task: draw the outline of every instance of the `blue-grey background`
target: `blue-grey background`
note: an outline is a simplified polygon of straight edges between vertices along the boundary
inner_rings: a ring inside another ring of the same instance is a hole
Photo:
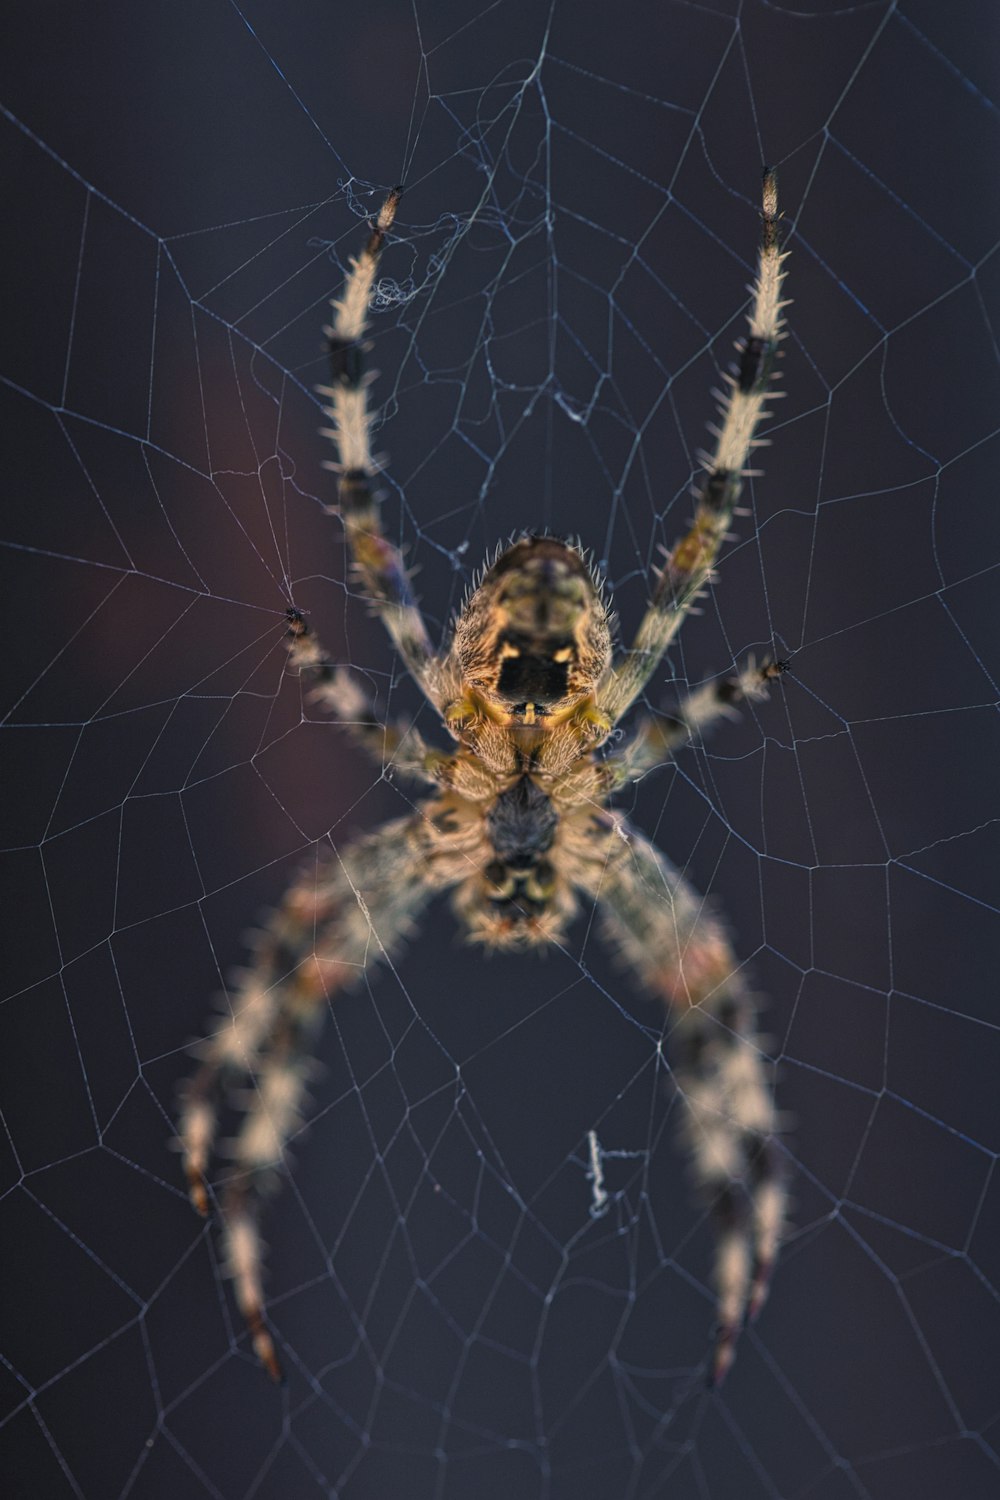
[[[997,27],[992,5],[630,4],[186,4],[33,5],[8,16],[3,65],[5,501],[5,999],[0,1015],[3,1288],[0,1465],[15,1495],[610,1500],[626,1497],[983,1497],[995,1494],[997,920]],[[334,1008],[293,1177],[268,1213],[270,1311],[290,1380],[276,1393],[249,1356],[210,1229],[190,1212],[167,1144],[188,1044],[244,953],[243,936],[297,869],[409,805],[410,793],[364,764],[283,673],[283,610],[291,598],[398,713],[419,703],[346,578],[316,397],[326,308],[381,190],[405,177],[398,236],[383,258],[391,304],[373,319],[389,531],[406,543],[433,626],[443,631],[485,549],[520,526],[580,534],[607,568],[627,633],[643,609],[646,571],[689,516],[687,491],[716,386],[743,325],[762,161],[778,163],[790,261],[785,390],[718,585],[648,693],[653,704],[756,651],[793,659],[773,697],[622,799],[636,820],[721,905],[764,1001],[793,1175],[793,1222],[771,1302],[718,1397],[702,1389],[712,1312],[710,1235],[676,1146],[664,1023],[584,922],[545,962],[455,947],[441,911],[395,967]],[[605,1150],[610,1213],[592,1222],[584,1143],[595,1129]]]

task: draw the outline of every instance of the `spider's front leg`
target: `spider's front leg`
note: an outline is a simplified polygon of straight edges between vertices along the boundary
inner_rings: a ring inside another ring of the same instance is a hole
[[[220,1207],[227,1264],[256,1355],[274,1379],[282,1377],[273,1342],[264,1320],[260,1214],[265,1195],[281,1164],[287,1144],[299,1128],[312,1050],[328,1001],[360,980],[368,963],[388,954],[408,934],[418,913],[442,881],[436,881],[424,819],[418,815],[391,822],[376,835],[359,840],[322,871],[300,876],[260,937],[251,967],[243,975],[229,1018],[196,1049],[202,1063],[184,1090],[177,1134],[193,1205],[204,1215],[209,1212],[210,1194],[207,1178],[222,1106],[242,1111],[243,1120],[231,1148],[235,1166],[220,1190]]]
[[[776,172],[767,168],[763,181],[762,229],[749,334],[740,347],[737,375],[728,377],[730,388],[722,403],[714,453],[706,460],[706,472],[697,493],[694,523],[668,555],[632,645],[597,696],[599,707],[616,723],[644,689],[700,591],[709,581],[722,543],[728,531],[743,484],[748,456],[761,440],[754,437],[771,390],[776,354],[782,335],[782,266],[786,257],[778,248]]]
[[[385,723],[376,711],[370,694],[366,693],[357,678],[342,665],[335,664],[325,653],[301,611],[291,607],[286,613],[289,624],[287,643],[290,663],[306,681],[313,684],[310,695],[335,717],[339,727],[385,771],[397,771],[433,787],[440,785],[453,757],[430,746],[411,723],[400,719]]]
[[[436,662],[423,618],[412,593],[409,575],[398,548],[389,542],[382,531],[379,498],[374,487],[379,467],[370,450],[371,417],[366,396],[373,377],[365,368],[367,318],[374,281],[387,232],[394,221],[402,189],[394,188],[385,199],[363,250],[353,261],[342,297],[333,303],[334,322],[327,330],[331,383],[319,391],[330,403],[323,409],[334,425],[323,432],[334,442],[338,458],[327,465],[338,474],[338,504],[356,574],[411,673],[430,701],[440,708],[440,693],[436,679]]]
[[[670,1036],[675,1082],[685,1113],[685,1132],[698,1178],[709,1201],[716,1234],[717,1328],[710,1381],[718,1385],[733,1361],[736,1340],[745,1318],[755,1318],[764,1302],[781,1235],[786,1201],[784,1158],[775,1140],[776,1120],[767,1062],[757,1033],[755,1006],[719,922],[706,912],[702,898],[650,843],[620,822],[607,859],[594,886],[608,932],[647,990],[665,1002],[673,1022]]]

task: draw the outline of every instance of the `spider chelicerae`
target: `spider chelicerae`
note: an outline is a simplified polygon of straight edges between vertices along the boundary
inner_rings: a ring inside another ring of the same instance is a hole
[[[261,935],[229,1016],[197,1049],[201,1063],[184,1090],[178,1135],[193,1204],[204,1216],[210,1206],[209,1170],[221,1106],[243,1111],[219,1202],[227,1263],[257,1356],[275,1380],[282,1374],[264,1313],[260,1214],[287,1144],[300,1127],[311,1050],[329,1000],[358,983],[368,963],[391,953],[433,895],[450,889],[456,916],[472,940],[490,948],[525,948],[559,942],[582,901],[601,910],[605,929],[646,991],[660,998],[670,1013],[673,1066],[693,1168],[709,1202],[716,1232],[717,1325],[708,1379],[719,1382],[732,1362],[738,1330],[763,1304],[782,1231],[786,1197],[773,1100],[751,995],[722,927],[684,877],[606,801],[745,699],[762,696],[782,665],[772,661],[695,689],[670,716],[646,715],[624,747],[602,753],[617,725],[643,691],[711,573],[731,521],[770,388],[783,323],[775,172],[764,172],[762,227],[749,331],[721,402],[714,447],[697,488],[694,520],[653,576],[650,601],[631,646],[615,661],[602,583],[576,544],[529,534],[497,552],[470,589],[445,649],[434,651],[402,558],[383,533],[370,440],[365,334],[374,279],[402,189],[390,191],[350,272],[328,336],[331,384],[323,389],[336,457],[339,510],[357,578],[414,679],[455,742],[449,751],[431,747],[409,724],[380,722],[357,682],[329,661],[299,610],[288,609],[290,660],[357,743],[430,790],[416,811],[343,848],[322,870],[298,878]]]

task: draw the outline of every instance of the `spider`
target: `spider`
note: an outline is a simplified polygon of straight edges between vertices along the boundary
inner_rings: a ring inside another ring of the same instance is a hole
[[[694,520],[652,577],[651,599],[631,646],[614,662],[609,611],[601,581],[576,543],[528,533],[495,555],[473,582],[445,650],[434,651],[400,554],[383,533],[370,439],[365,333],[375,275],[402,189],[389,192],[349,273],[327,334],[332,384],[321,389],[337,459],[339,509],[356,576],[408,669],[455,744],[449,752],[431,747],[409,724],[380,722],[359,684],[329,660],[298,609],[287,610],[289,660],[361,747],[430,791],[415,812],[353,842],[321,871],[298,877],[261,935],[229,1017],[196,1049],[201,1062],[182,1094],[179,1141],[192,1203],[203,1216],[209,1212],[208,1172],[222,1104],[244,1111],[220,1205],[226,1259],[256,1356],[275,1380],[282,1374],[264,1310],[260,1216],[288,1142],[301,1126],[310,1053],[328,1002],[360,981],[369,963],[392,952],[434,894],[450,889],[455,913],[470,939],[488,948],[521,949],[559,942],[582,900],[599,908],[606,929],[644,989],[661,1000],[671,1016],[674,1070],[689,1150],[714,1221],[717,1321],[708,1379],[718,1385],[732,1362],[739,1328],[761,1310],[782,1232],[785,1204],[783,1160],[775,1140],[776,1118],[753,1002],[722,927],[680,873],[607,800],[745,700],[763,695],[784,664],[754,665],[692,691],[671,716],[648,715],[624,748],[599,753],[648,682],[711,574],[730,524],[770,387],[783,324],[776,174],[769,168],[763,176],[762,227],[749,331],[721,402],[715,445],[697,489]]]

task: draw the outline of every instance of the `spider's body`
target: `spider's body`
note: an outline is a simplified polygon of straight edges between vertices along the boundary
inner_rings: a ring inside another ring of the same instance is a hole
[[[760,696],[780,668],[768,663],[694,690],[671,716],[648,716],[621,751],[602,748],[644,688],[712,569],[734,512],[782,332],[775,176],[767,171],[755,304],[690,525],[655,576],[649,605],[630,648],[615,662],[604,590],[577,546],[551,537],[525,536],[497,555],[470,592],[444,651],[433,651],[400,554],[382,533],[370,446],[363,336],[377,263],[399,201],[399,189],[389,195],[351,272],[328,339],[333,383],[326,391],[338,459],[339,507],[358,578],[414,677],[454,741],[451,752],[432,748],[408,725],[380,723],[356,682],[328,661],[298,610],[288,610],[290,659],[357,741],[375,757],[423,783],[429,792],[412,814],[347,847],[320,873],[299,878],[264,933],[229,1020],[201,1045],[203,1061],[186,1092],[179,1134],[192,1198],[202,1213],[208,1209],[207,1173],[221,1099],[249,1074],[256,1084],[235,1147],[237,1169],[223,1187],[222,1210],[230,1268],[257,1353],[274,1376],[280,1369],[263,1314],[259,1217],[263,1193],[299,1123],[312,1036],[329,1000],[358,981],[369,963],[398,944],[431,896],[447,890],[468,939],[494,949],[562,943],[581,903],[600,910],[606,930],[641,983],[669,1010],[675,1081],[684,1102],[687,1140],[717,1226],[718,1319],[711,1377],[718,1381],[730,1365],[740,1324],[763,1302],[781,1231],[785,1193],[772,1103],[750,995],[723,930],[681,874],[606,802],[617,789],[636,779],[746,697]]]
[[[457,622],[452,655],[461,694],[446,705],[444,715],[461,748],[437,770],[446,792],[423,809],[445,852],[460,846],[468,871],[457,884],[454,903],[471,939],[497,948],[559,941],[577,905],[572,887],[562,872],[585,851],[593,855],[595,833],[604,826],[592,809],[602,779],[592,751],[611,726],[595,708],[594,689],[610,663],[611,645],[606,606],[584,557],[576,547],[550,537],[527,537],[498,555],[468,599]]]

